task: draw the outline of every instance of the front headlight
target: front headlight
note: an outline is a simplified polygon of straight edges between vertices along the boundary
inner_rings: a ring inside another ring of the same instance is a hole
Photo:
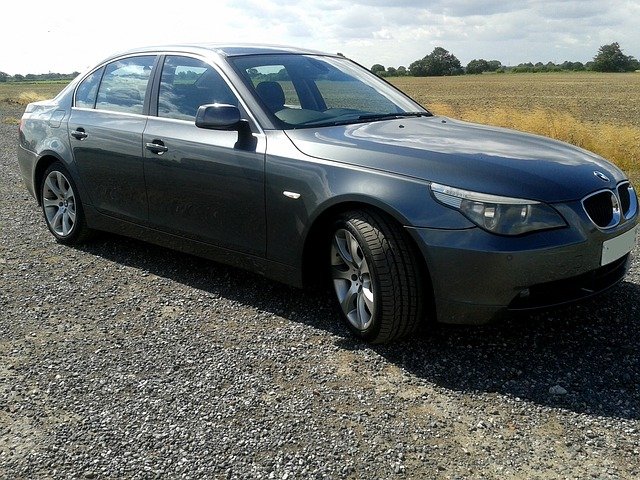
[[[431,183],[430,187],[435,199],[447,206],[457,209],[470,220],[480,227],[490,232],[503,235],[517,235],[533,231],[563,227],[567,225],[564,219],[553,207],[536,201],[516,198],[505,197],[469,191],[435,183]]]

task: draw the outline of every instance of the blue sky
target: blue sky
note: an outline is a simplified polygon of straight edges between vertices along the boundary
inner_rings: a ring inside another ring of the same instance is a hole
[[[333,53],[339,52],[369,67],[375,62],[390,66],[408,65],[440,45],[455,54],[464,65],[474,58],[496,59],[511,65],[529,61],[535,62],[590,61],[601,45],[618,41],[627,55],[640,56],[640,1],[607,0],[491,0],[481,1],[445,0],[418,1],[396,0],[322,0],[219,0],[212,2],[121,1],[69,3],[34,0],[27,3],[28,10],[17,16],[9,11],[7,2],[0,6],[1,17],[19,20],[4,25],[0,32],[3,48],[0,57],[0,70],[12,74],[82,71],[112,53],[138,46],[154,44],[212,42],[252,42],[300,46]]]

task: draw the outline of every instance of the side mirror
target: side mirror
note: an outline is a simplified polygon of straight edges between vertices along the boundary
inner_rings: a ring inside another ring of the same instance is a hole
[[[226,104],[210,104],[200,106],[197,111],[195,122],[197,127],[206,129],[223,130],[233,130],[238,129],[241,121],[241,116],[238,107]]]

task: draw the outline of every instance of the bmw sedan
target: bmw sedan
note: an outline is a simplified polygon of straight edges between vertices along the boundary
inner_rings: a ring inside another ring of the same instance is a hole
[[[527,311],[582,300],[618,284],[627,272],[638,229],[638,197],[623,171],[593,153],[548,138],[436,116],[368,70],[341,56],[284,47],[236,45],[176,45],[132,50],[109,57],[73,81],[54,99],[27,105],[19,129],[18,162],[26,187],[42,208],[46,225],[59,243],[76,244],[87,240],[94,231],[109,231],[138,238],[250,270],[295,286],[327,284],[352,332],[367,342],[386,342],[411,334],[424,322],[481,323],[515,311]]]

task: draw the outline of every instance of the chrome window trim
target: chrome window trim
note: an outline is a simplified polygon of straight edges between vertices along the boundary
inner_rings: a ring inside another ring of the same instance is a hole
[[[175,57],[179,56],[193,58],[203,62],[213,68],[221,77],[238,100],[239,103],[250,118],[251,122],[255,125],[258,130],[260,135],[264,135],[264,130],[257,120],[252,112],[248,107],[242,96],[239,94],[238,90],[223,70],[214,62],[208,57],[188,52],[183,52],[163,51],[156,54],[164,56],[163,62],[160,66],[160,76],[167,56],[171,56]],[[170,117],[161,117],[157,115],[149,115],[149,117],[160,118],[166,119]],[[177,119],[172,120],[184,121],[193,124],[195,127],[195,122]]]
[[[87,72],[79,79],[74,87],[71,105],[72,108],[86,108],[84,107],[76,107],[76,98],[77,90],[82,82],[90,75],[109,64],[123,59],[136,57],[147,56],[153,56],[157,58],[160,54],[153,52],[148,52],[142,53],[138,53],[130,54],[124,54],[117,57],[111,58],[101,63],[94,68]],[[100,110],[103,111],[107,111],[111,112],[111,110]],[[88,110],[97,110],[96,108]],[[99,82],[102,83],[102,78]]]
[[[106,110],[97,108],[93,108],[79,107],[72,106],[70,110],[75,110],[91,112],[97,112],[117,115],[133,117],[138,117],[146,119],[150,117],[144,114],[140,114],[127,112],[122,112],[110,110]]]
[[[202,61],[216,70],[236,97],[252,123],[258,130],[257,134],[261,135],[265,135],[265,131],[248,105],[235,86],[230,80],[228,75],[209,56],[182,51],[166,50],[168,51],[159,51],[139,52],[132,54],[125,54],[106,60],[87,72],[79,79],[74,87],[71,105],[71,109],[78,109],[90,111],[96,111],[123,114],[127,115],[125,112],[118,112],[96,108],[76,107],[76,95],[79,85],[90,75],[101,68],[113,62],[129,58],[144,56],[153,56],[157,57],[162,56],[181,56],[190,57]],[[137,114],[129,113],[129,115],[146,117],[163,118],[156,115]],[[163,63],[160,67],[162,69]]]

